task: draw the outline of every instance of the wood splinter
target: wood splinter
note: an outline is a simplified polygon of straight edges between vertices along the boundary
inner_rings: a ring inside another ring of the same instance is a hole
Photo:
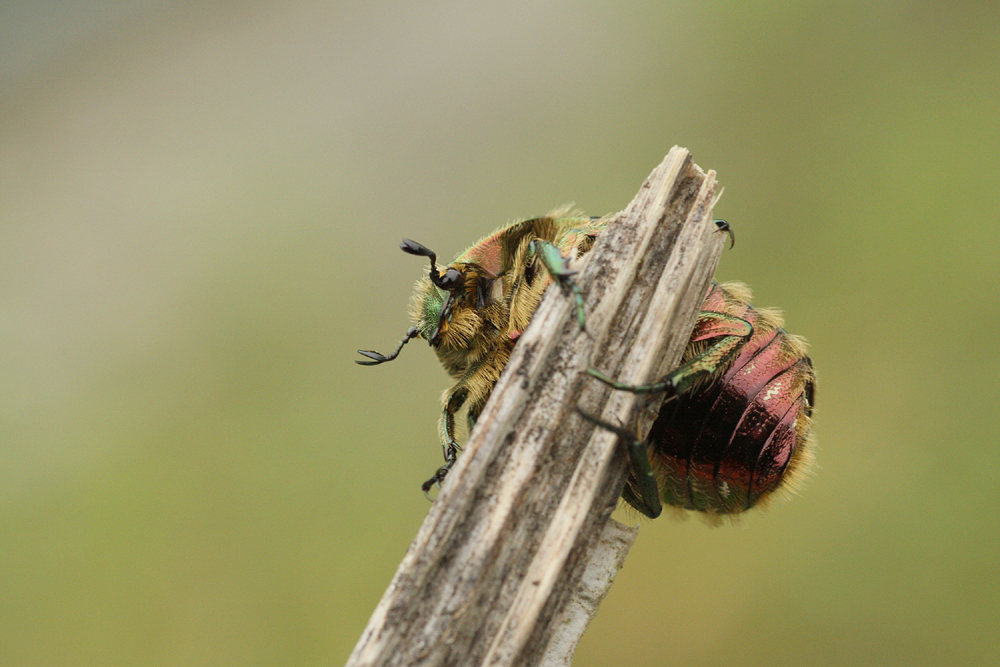
[[[549,289],[516,347],[472,433],[348,661],[348,667],[403,665],[568,665],[577,642],[597,604],[580,615],[580,604],[602,599],[633,539],[609,522],[628,473],[627,459],[614,434],[578,416],[579,408],[610,423],[631,424],[644,435],[658,411],[660,401],[610,389],[584,373],[593,359],[608,376],[626,384],[645,384],[678,365],[727,237],[716,232],[711,213],[718,195],[714,171],[702,172],[685,149],[675,147],[648,177],[629,206],[615,216],[587,255],[575,278],[585,299],[586,331],[579,329],[574,302],[555,287]]]

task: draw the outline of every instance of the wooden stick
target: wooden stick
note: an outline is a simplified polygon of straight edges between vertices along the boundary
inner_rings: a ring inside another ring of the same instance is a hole
[[[577,280],[585,296],[587,331],[580,331],[573,302],[554,287],[548,291],[521,338],[471,436],[348,661],[348,667],[402,665],[538,665],[598,543],[627,477],[627,459],[612,433],[580,418],[577,408],[646,433],[659,408],[659,399],[611,390],[583,372],[591,363],[616,380],[639,385],[656,379],[678,365],[720,254],[724,235],[715,233],[711,212],[716,199],[715,174],[698,169],[685,149],[675,147],[644,183],[629,206],[613,218],[588,255]]]
[[[554,625],[551,638],[539,663],[540,667],[569,667],[576,647],[590,621],[594,618],[618,571],[623,567],[625,559],[638,534],[639,526],[626,526],[610,518],[602,531],[601,537],[587,563],[586,568],[574,594],[563,610],[559,622]]]

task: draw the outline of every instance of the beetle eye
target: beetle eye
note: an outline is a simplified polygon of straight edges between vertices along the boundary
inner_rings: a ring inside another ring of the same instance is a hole
[[[463,273],[457,269],[453,268],[448,268],[443,276],[439,276],[438,280],[434,281],[432,276],[432,280],[440,288],[450,292],[464,285],[465,278]]]

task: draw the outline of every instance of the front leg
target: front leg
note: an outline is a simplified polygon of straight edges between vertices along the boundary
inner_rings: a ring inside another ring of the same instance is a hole
[[[578,322],[581,329],[586,330],[586,319],[582,291],[572,278],[577,272],[569,268],[570,258],[564,256],[558,247],[548,241],[536,238],[531,241],[529,251],[539,258],[552,278],[556,280],[564,292],[573,293],[576,302]]]
[[[430,478],[421,487],[426,496],[436,483],[440,489],[441,483],[457,460],[457,456],[461,448],[457,442],[455,428],[455,417],[464,404],[468,396],[468,390],[463,383],[459,383],[445,396],[444,405],[439,427],[445,464]]]

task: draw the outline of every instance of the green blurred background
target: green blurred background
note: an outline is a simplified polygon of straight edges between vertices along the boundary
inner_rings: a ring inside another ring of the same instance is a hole
[[[698,520],[649,522],[577,653],[575,665],[991,665],[1000,663],[1000,531],[998,413],[1000,105],[1000,10],[994,2],[406,3],[5,0],[0,20],[0,665],[336,665],[344,662],[429,507],[418,486],[439,463],[436,428],[439,394],[449,383],[427,346],[413,343],[396,363],[374,369],[354,365],[357,347],[389,351],[408,327],[405,304],[424,263],[397,250],[401,236],[416,238],[448,258],[500,224],[572,201],[593,215],[620,210],[674,143],[690,148],[701,167],[716,169],[726,191],[715,213],[732,221],[739,243],[724,254],[718,278],[748,281],[759,305],[782,305],[790,330],[808,337],[818,372],[819,471],[800,496],[731,527],[709,528]]]

